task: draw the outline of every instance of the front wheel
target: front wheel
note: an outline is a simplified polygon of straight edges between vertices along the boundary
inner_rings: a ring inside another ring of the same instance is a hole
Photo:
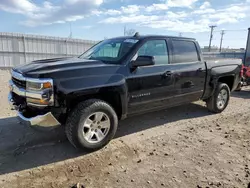
[[[101,148],[107,144],[114,136],[116,132],[118,124],[118,119],[116,113],[110,105],[103,101],[93,99],[95,100],[88,100],[81,103],[75,107],[69,116],[66,122],[66,128],[65,126],[66,134],[68,139],[71,143],[73,145],[77,148],[81,148],[91,150],[96,150]]]
[[[214,113],[222,113],[220,112],[224,111],[228,104],[230,99],[230,90],[227,84],[223,83],[218,83],[218,84],[213,95],[207,101],[207,106],[210,111]]]

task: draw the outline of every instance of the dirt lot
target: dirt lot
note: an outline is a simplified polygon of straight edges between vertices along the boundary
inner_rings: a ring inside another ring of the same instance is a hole
[[[115,139],[105,148],[93,153],[80,152],[73,148],[66,139],[62,129],[49,132],[38,132],[19,123],[14,113],[9,110],[7,102],[8,88],[7,84],[9,77],[8,71],[0,71],[0,102],[1,106],[0,123],[0,187],[12,188],[41,187],[63,188],[71,187],[78,182],[87,187],[153,187],[189,187],[248,187],[250,179],[250,87],[238,93],[232,93],[232,97],[228,108],[221,114],[216,115],[209,113],[202,102],[195,103],[158,112],[147,114],[129,119],[121,122]]]

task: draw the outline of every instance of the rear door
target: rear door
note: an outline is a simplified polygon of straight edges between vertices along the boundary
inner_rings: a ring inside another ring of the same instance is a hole
[[[205,64],[202,60],[200,54],[200,48],[197,42],[191,40],[177,39],[171,39],[171,48],[173,56],[173,60],[171,63],[174,67],[174,73],[173,71],[175,82],[175,100],[179,103],[190,102],[194,101],[199,100],[202,95],[204,90],[206,73],[206,68]]]

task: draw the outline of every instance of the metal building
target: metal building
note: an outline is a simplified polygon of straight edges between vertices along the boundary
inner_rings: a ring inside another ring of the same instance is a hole
[[[41,59],[61,57],[72,56],[77,56],[81,54],[92,46],[97,42],[95,41],[85,40],[54,37],[44,36],[32,35],[13,33],[0,33],[0,67],[11,67],[30,62],[34,60]]]

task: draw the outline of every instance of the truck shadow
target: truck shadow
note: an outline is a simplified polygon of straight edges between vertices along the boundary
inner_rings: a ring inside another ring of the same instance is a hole
[[[12,118],[0,119],[0,175],[8,173],[15,172],[53,163],[73,158],[87,154],[86,152],[79,151],[72,147],[67,140],[62,128],[49,132],[39,132],[35,131],[31,128],[21,124],[18,122],[17,118],[13,117]],[[206,116],[211,115],[205,107],[198,104],[194,104],[190,104],[165,110],[134,117],[121,121],[116,135],[116,139],[120,137],[124,136],[169,123],[181,120]]]
[[[246,89],[241,91],[235,92],[234,92],[231,94],[233,97],[246,99],[250,99],[250,90],[249,87],[246,91]]]

